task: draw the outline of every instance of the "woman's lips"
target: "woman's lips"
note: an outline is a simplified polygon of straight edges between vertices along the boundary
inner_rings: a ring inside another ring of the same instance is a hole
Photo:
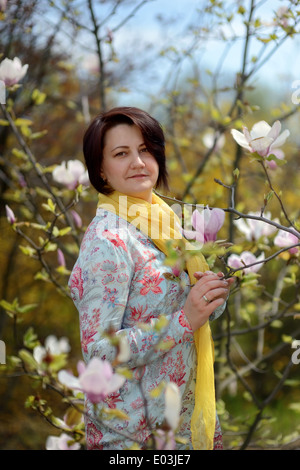
[[[139,175],[134,175],[128,178],[141,178],[146,177],[149,175],[141,174],[137,174]]]

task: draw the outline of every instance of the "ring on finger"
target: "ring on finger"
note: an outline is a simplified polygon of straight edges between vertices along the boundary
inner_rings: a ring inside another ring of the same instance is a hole
[[[203,300],[204,298],[205,302],[210,303],[210,300],[205,296],[207,295],[203,295]]]

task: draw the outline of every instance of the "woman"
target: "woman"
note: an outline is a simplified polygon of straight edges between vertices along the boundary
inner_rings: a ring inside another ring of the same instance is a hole
[[[131,419],[110,422],[110,426],[98,425],[93,418],[93,406],[87,402],[87,411],[91,418],[86,420],[87,448],[92,449],[128,449],[137,441],[145,446],[150,434],[149,425],[153,429],[162,423],[164,412],[164,396],[150,397],[149,393],[163,382],[175,382],[180,389],[182,406],[179,436],[187,441],[182,448],[197,449],[222,448],[222,438],[215,410],[213,375],[213,352],[208,318],[223,311],[232,280],[223,281],[219,275],[209,272],[202,256],[188,258],[187,265],[174,278],[171,267],[165,264],[168,237],[176,244],[181,235],[177,227],[174,212],[152,190],[158,186],[167,187],[164,134],[159,123],[147,113],[137,108],[122,107],[113,109],[96,117],[85,132],[83,149],[90,180],[99,193],[99,202],[96,215],[85,233],[78,258],[70,278],[72,297],[79,312],[83,355],[86,362],[95,356],[114,362],[116,351],[104,333],[108,329],[116,331],[116,335],[125,334],[130,350],[130,358],[127,365],[132,371],[132,376],[118,392],[109,396],[105,405],[124,411]],[[170,348],[155,348],[158,338],[155,326],[163,314],[168,323],[163,334]],[[147,323],[152,326],[147,331],[140,323]],[[145,413],[145,397],[147,401],[147,413]],[[158,212],[151,210],[158,207]]]

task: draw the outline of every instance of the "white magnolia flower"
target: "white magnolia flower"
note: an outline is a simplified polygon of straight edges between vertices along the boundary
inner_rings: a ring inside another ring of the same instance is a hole
[[[291,13],[289,7],[287,6],[282,6],[280,7],[279,7],[276,13],[275,24],[281,25],[282,27],[287,28],[289,25],[289,18],[291,17]]]
[[[69,160],[67,163],[64,161],[53,170],[52,175],[55,181],[64,185],[69,189],[75,189],[78,184],[81,184],[88,187],[89,183],[88,172],[86,171],[84,166],[82,162],[78,160]]]
[[[119,363],[125,363],[129,360],[131,356],[131,352],[127,336],[124,335],[120,335],[119,337],[118,348],[118,354],[116,358],[116,361]]]
[[[99,59],[97,54],[90,54],[86,56],[82,63],[82,65],[83,69],[89,73],[95,74],[99,73],[100,69],[99,63]]]
[[[7,4],[7,0],[0,0],[0,10],[4,12],[6,8]]]
[[[68,338],[64,337],[57,339],[54,335],[50,335],[45,339],[44,346],[36,346],[33,351],[33,357],[40,365],[47,354],[54,355],[58,355],[69,352],[71,348],[70,347]]]
[[[214,151],[218,151],[222,149],[225,143],[225,138],[224,133],[220,135],[217,131],[217,133],[213,130],[208,130],[204,135],[202,141],[206,148],[210,149],[214,145]],[[215,146],[214,143],[214,141],[215,142]]]
[[[24,77],[26,73],[28,68],[28,64],[22,66],[22,64],[19,58],[15,57],[13,60],[6,58],[1,62],[0,67],[0,80],[4,81],[6,86],[11,86],[17,83]]]
[[[272,127],[267,122],[263,121],[257,122],[252,128],[250,132],[246,126],[243,127],[243,133],[233,129],[231,131],[232,136],[238,144],[252,153],[257,152],[261,157],[266,157],[273,155],[280,160],[284,160],[284,153],[280,148],[285,142],[290,133],[288,129],[281,133],[281,123],[277,120]],[[277,164],[273,161],[269,163],[271,168],[275,168]]]
[[[59,437],[53,436],[48,436],[46,443],[46,450],[79,450],[80,448],[80,444],[75,442],[76,443],[72,443],[72,438],[63,432]]]
[[[267,237],[273,234],[277,229],[276,227],[260,220],[254,219],[249,218],[249,219],[240,218],[234,222],[239,231],[243,233],[248,241],[258,240],[262,237]],[[271,212],[266,212],[263,216],[269,220],[271,220]],[[260,216],[260,212],[249,212],[249,215],[256,216]],[[275,219],[274,222],[279,222],[278,219]]]
[[[168,424],[173,431],[175,431],[179,425],[179,421],[181,406],[181,398],[179,388],[175,383],[171,382],[167,384],[165,391],[165,409],[164,416]]]

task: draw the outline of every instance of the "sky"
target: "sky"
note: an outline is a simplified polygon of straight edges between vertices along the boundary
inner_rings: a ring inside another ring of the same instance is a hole
[[[147,69],[142,65],[148,61],[147,73],[143,72],[143,82],[135,83],[130,82],[129,88],[134,88],[137,95],[142,93],[142,88],[154,94],[158,92],[167,73],[171,74],[169,79],[173,81],[177,71],[175,62],[168,61],[164,58],[157,59],[154,53],[148,52],[146,56],[142,44],[146,42],[152,45],[157,51],[172,46],[176,47],[179,51],[190,47],[192,42],[192,35],[186,33],[186,27],[192,23],[197,27],[206,21],[205,15],[198,17],[195,13],[195,7],[209,4],[208,0],[148,0],[119,31],[114,34],[113,42],[116,50],[120,55],[126,55],[132,59],[136,65],[140,65],[142,71]],[[253,85],[262,84],[267,87],[271,87],[275,93],[284,91],[292,95],[292,85],[296,80],[300,80],[299,39],[286,41],[253,78]],[[224,52],[225,42],[211,38],[197,43],[197,53],[193,52],[194,62],[203,70],[209,69],[213,74],[219,66],[219,59]],[[227,76],[233,74],[240,70],[242,57],[243,39],[236,41],[229,50],[220,70],[220,78],[225,80]],[[278,8],[289,4],[284,0],[256,0],[259,7],[258,13],[262,21],[269,22]],[[80,37],[80,48],[77,43],[69,45],[74,55],[81,61],[89,60],[92,55],[91,46],[91,38],[83,32]],[[238,35],[243,36],[245,29],[239,14],[239,21],[235,20],[222,30],[226,37],[231,36],[233,31]],[[139,2],[137,0],[130,5],[113,16],[102,30],[111,29]],[[107,3],[98,2],[97,13],[99,18],[105,18]],[[232,0],[223,2],[226,7],[230,9],[230,5],[243,4],[248,6],[251,0],[237,1]],[[262,44],[251,40],[250,44],[253,55],[257,54]],[[191,65],[192,61],[188,57],[181,65],[181,70],[186,70],[186,67]],[[157,15],[165,19],[163,25],[157,21]],[[216,27],[215,32],[220,30]],[[77,1],[83,4],[82,0]]]
[[[141,8],[116,36],[116,43],[120,49],[127,43],[126,39],[131,35],[157,44],[158,48],[168,44],[174,45],[179,48],[189,44],[184,33],[186,26],[194,20],[195,14],[195,6],[207,4],[207,1],[199,0],[153,0]],[[299,39],[287,40],[285,44],[280,47],[255,78],[259,82],[272,85],[274,89],[281,90],[284,81],[287,88],[295,80],[300,79]],[[212,39],[204,44],[198,44],[199,50],[199,57],[203,67],[210,69],[213,73],[219,61],[220,55],[224,50],[224,43]],[[243,45],[242,41],[237,41],[235,45],[231,48],[223,65],[223,70],[225,74],[239,69],[241,65],[241,49]],[[262,21],[270,22],[274,11],[288,3],[282,0],[257,1],[260,6],[258,13]],[[243,35],[244,31],[244,25],[234,20],[231,27],[223,28],[227,37],[232,34],[232,27],[236,33]],[[158,14],[164,16],[176,19],[174,23],[170,22],[163,29],[158,25],[156,18]],[[251,41],[251,47],[255,55],[262,44]],[[229,6],[232,2],[225,1],[224,4]],[[243,3],[250,4],[250,0]]]
[[[155,23],[155,16],[159,13],[180,18],[179,29],[172,27],[168,27],[166,36],[168,40],[174,44],[184,40],[180,35],[180,30],[184,30],[184,25],[193,19],[193,14],[196,5],[207,4],[207,1],[195,0],[155,0],[144,6],[136,15],[132,22],[128,24],[128,28],[132,28],[136,32],[140,31],[141,35],[151,35],[158,40],[162,40],[161,36]],[[287,40],[286,44],[279,49],[269,63],[264,66],[263,74],[267,76],[272,73],[285,72],[300,80],[299,40]],[[259,15],[262,20],[269,22],[274,12],[289,2],[281,0],[268,0],[260,2],[261,6],[258,10]],[[206,63],[213,66],[222,48],[219,41],[211,41],[205,45],[206,51],[205,57]],[[235,69],[240,66],[240,59],[241,42],[238,42],[232,51],[226,65],[227,69]],[[234,28],[237,33],[244,34],[244,26],[239,22],[233,21]],[[233,2],[223,1],[225,5]],[[230,28],[226,28],[228,32],[230,35]],[[251,4],[247,0],[244,4]],[[254,48],[257,50],[257,43]]]

